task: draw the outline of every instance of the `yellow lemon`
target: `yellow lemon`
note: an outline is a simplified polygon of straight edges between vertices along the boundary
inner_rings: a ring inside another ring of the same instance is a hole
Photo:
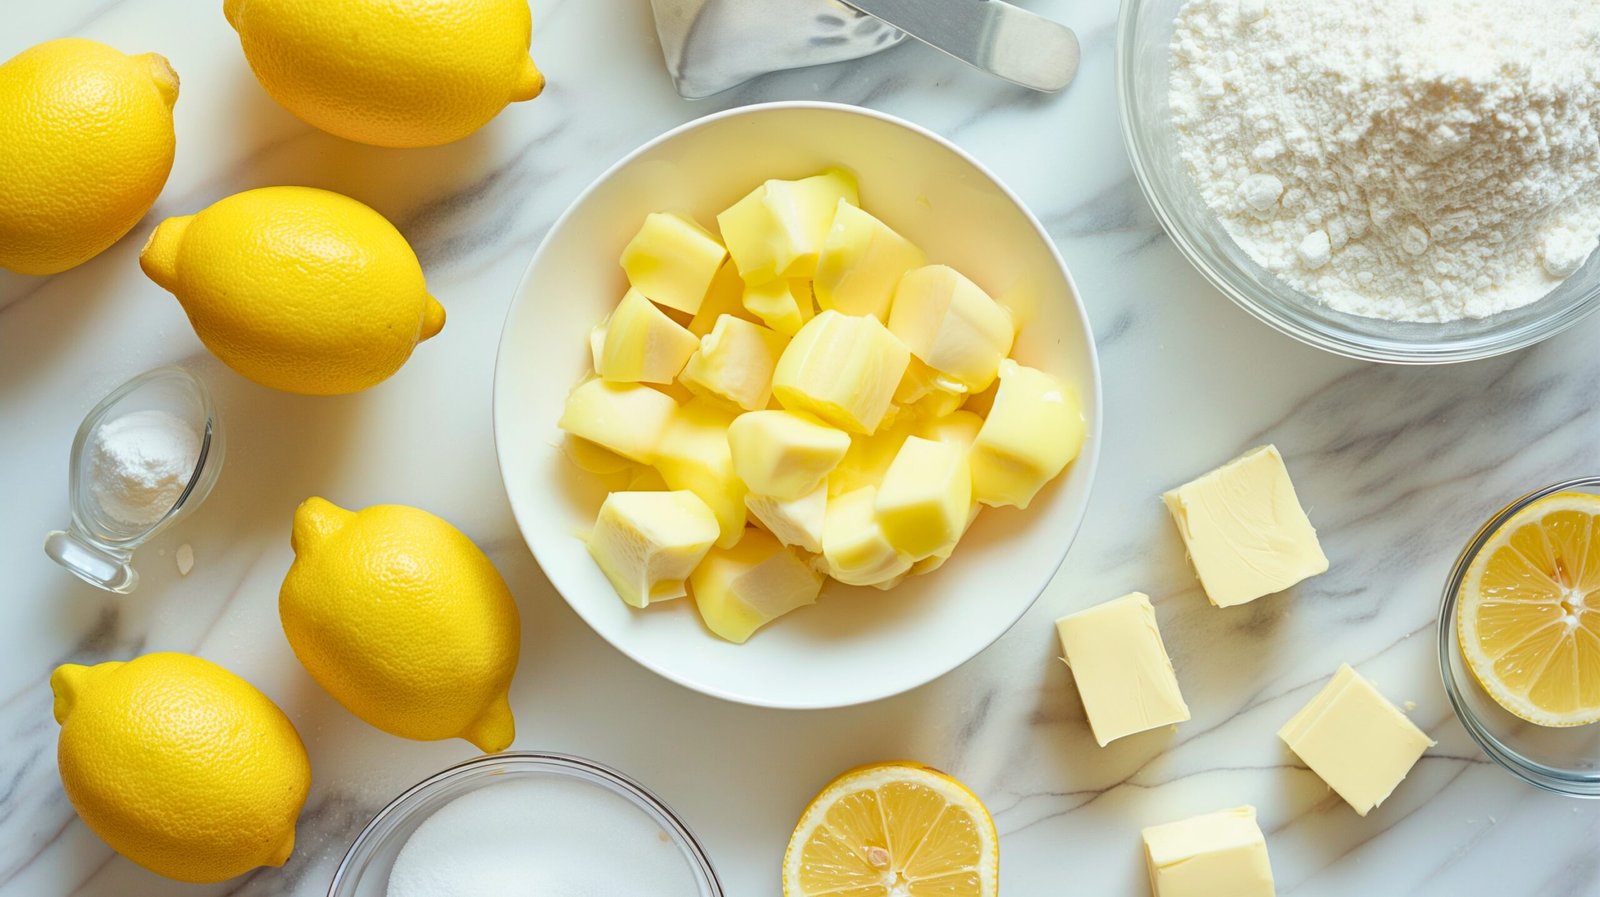
[[[45,275],[67,270],[104,251],[134,227],[155,202],[171,170],[176,145],[171,110],[178,96],[178,78],[166,59],[154,53],[131,57],[103,44],[83,39],[58,39],[34,46],[0,65],[0,120],[5,122],[4,138],[0,140],[0,266],[22,274]]]
[[[514,723],[507,697],[520,649],[519,613],[507,586],[488,558],[469,538],[440,518],[411,506],[379,505],[353,513],[315,496],[302,503],[295,514],[291,543],[296,557],[280,590],[280,616],[289,645],[313,678],[351,713],[377,728],[407,739],[432,740],[460,737],[489,753],[505,749],[514,739]]]
[[[282,866],[294,849],[296,820],[307,796],[311,774],[305,749],[291,722],[272,701],[246,681],[208,660],[179,653],[154,653],[125,662],[59,666],[51,676],[55,717],[60,724],[58,763],[64,791],[84,822],[116,851],[149,870],[180,881],[202,883],[222,881],[261,866]]]
[[[823,789],[805,810],[791,838],[783,864],[783,890],[786,897],[996,897],[998,890],[999,839],[990,813],[972,792],[949,775],[918,763],[890,762],[861,767],[843,774]]]
[[[328,191],[304,187],[282,186],[249,190],[223,199],[194,215],[166,219],[157,227],[140,255],[141,267],[152,280],[178,297],[202,343],[231,368],[259,384],[294,393],[324,395],[358,392],[387,379],[405,363],[417,343],[436,335],[444,326],[445,309],[427,293],[422,268],[407,241],[382,215],[356,200]]]
[[[265,90],[285,108],[314,127],[353,141],[387,147],[420,147],[450,143],[478,130],[511,102],[533,99],[542,91],[545,80],[530,58],[531,16],[526,0],[224,0],[224,14],[239,35],[246,59]]]
[[[1457,634],[1464,659],[1485,690],[1505,709],[1527,721],[1552,728],[1584,725],[1600,721],[1600,495],[1568,491],[1550,495],[1523,508],[1491,534],[1469,566],[1459,594]]]

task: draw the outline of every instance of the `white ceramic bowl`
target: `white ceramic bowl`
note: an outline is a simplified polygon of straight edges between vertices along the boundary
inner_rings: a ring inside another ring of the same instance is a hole
[[[524,537],[552,584],[598,633],[644,666],[687,687],[735,702],[786,708],[837,707],[884,698],[928,682],[963,663],[999,637],[1031,606],[1063,560],[1085,512],[1101,439],[1100,385],[1095,351],[1084,311],[1070,276],[1039,222],[979,163],[934,133],[869,109],[823,103],[781,103],[740,108],[702,118],[662,135],[617,163],[584,192],[553,226],[527,270],[507,317],[497,363],[493,404],[497,450],[510,503]],[[858,174],[863,206],[926,250],[931,260],[951,264],[996,295],[1038,307],[1016,346],[1016,357],[1075,383],[1082,396],[1090,436],[1079,459],[1026,510],[987,510],[944,568],[887,592],[828,584],[819,603],[776,621],[739,646],[719,640],[702,627],[690,598],[635,611],[619,600],[581,542],[604,496],[603,489],[565,459],[556,422],[568,391],[589,370],[588,332],[619,300],[626,286],[617,258],[648,212],[685,210],[705,222],[766,179],[807,176],[833,163]]]

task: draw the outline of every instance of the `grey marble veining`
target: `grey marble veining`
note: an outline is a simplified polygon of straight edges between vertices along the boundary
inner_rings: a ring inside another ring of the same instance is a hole
[[[956,773],[988,800],[1002,832],[1002,887],[1009,896],[1145,894],[1138,828],[1247,801],[1259,806],[1282,895],[1600,894],[1600,806],[1537,793],[1483,760],[1449,712],[1432,658],[1438,593],[1458,549],[1485,516],[1527,488],[1600,468],[1600,317],[1512,357],[1436,370],[1386,368],[1339,360],[1280,337],[1230,305],[1181,260],[1139,195],[1120,144],[1112,75],[1115,6],[1108,0],[1040,0],[1031,7],[1073,25],[1084,43],[1082,74],[1064,95],[1045,98],[986,79],[911,43],[858,62],[770,75],[698,104],[679,100],[664,72],[649,11],[642,0],[536,2],[534,52],[552,85],[539,101],[513,106],[482,133],[450,147],[408,152],[357,147],[311,130],[272,103],[251,77],[217,3],[182,0],[74,1],[7,6],[0,56],[69,33],[169,55],[182,78],[177,166],[153,214],[91,265],[45,281],[0,274],[0,560],[11,576],[0,619],[0,897],[322,894],[343,850],[372,813],[410,783],[473,752],[469,745],[405,743],[358,723],[310,683],[284,644],[275,614],[293,506],[313,493],[350,505],[399,500],[452,519],[492,554],[520,601],[525,649],[512,694],[521,747],[575,751],[621,767],[652,787],[696,828],[733,895],[777,895],[779,857],[796,816],[818,786],[849,765],[912,756]],[[659,131],[707,112],[755,101],[820,97],[885,109],[952,137],[996,170],[1036,210],[1074,271],[1097,334],[1107,391],[1102,467],[1085,525],[1062,571],[1032,611],[996,645],[948,677],[888,702],[826,713],[785,713],[732,706],[682,690],[635,666],[591,633],[551,590],[517,536],[497,477],[489,416],[493,350],[511,292],[540,237],[573,197],[611,162]],[[117,857],[75,819],[57,780],[47,675],[57,662],[123,658],[158,648],[200,652],[256,682],[294,718],[312,755],[315,781],[290,864],[213,887],[174,886]],[[295,182],[342,190],[389,214],[416,245],[450,325],[387,384],[358,396],[318,400],[276,394],[236,378],[201,349],[176,303],[137,272],[136,251],[156,221],[250,186]],[[52,566],[37,546],[66,515],[65,454],[81,414],[106,391],[138,371],[172,360],[195,366],[212,385],[231,432],[227,470],[206,507],[140,552],[144,586],[129,599],[99,594]],[[1158,499],[1161,491],[1266,440],[1280,445],[1330,558],[1331,571],[1285,594],[1223,612],[1205,603]],[[1053,640],[1054,617],[1138,588],[1152,595],[1193,721],[1096,748]],[[1360,819],[1280,745],[1273,733],[1344,660],[1359,666],[1439,742],[1387,804]],[[194,546],[196,568],[180,577],[170,558],[180,543]]]

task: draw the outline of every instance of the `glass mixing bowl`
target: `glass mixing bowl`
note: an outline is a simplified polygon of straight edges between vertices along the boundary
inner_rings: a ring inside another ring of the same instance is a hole
[[[1178,152],[1168,106],[1168,48],[1174,29],[1174,19],[1185,0],[1122,0],[1117,41],[1117,80],[1123,132],[1135,175],[1161,223],[1183,254],[1212,284],[1250,314],[1278,330],[1311,345],[1351,358],[1403,364],[1430,364],[1463,361],[1502,354],[1537,343],[1569,327],[1600,306],[1600,259],[1592,255],[1583,268],[1538,302],[1490,317],[1439,324],[1407,323],[1364,318],[1335,311],[1287,285],[1249,258],[1207,208]]]
[[[593,761],[555,753],[513,752],[484,756],[452,766],[403,792],[373,818],[356,838],[335,872],[328,897],[383,897],[397,856],[414,831],[431,815],[459,797],[478,789],[520,779],[557,779],[580,782],[620,797],[661,828],[661,837],[677,845],[700,897],[723,897],[723,891],[705,851],[684,823],[661,801],[637,783],[618,772]]]
[[[1457,600],[1459,588],[1477,553],[1499,527],[1528,505],[1554,493],[1574,491],[1600,494],[1600,477],[1586,477],[1554,484],[1519,498],[1493,516],[1469,541],[1456,563],[1444,591],[1438,625],[1438,648],[1442,680],[1452,707],[1469,735],[1492,760],[1518,777],[1538,787],[1564,795],[1600,799],[1600,723],[1567,728],[1546,727],[1527,722],[1504,710],[1485,692],[1463,660],[1457,635]]]

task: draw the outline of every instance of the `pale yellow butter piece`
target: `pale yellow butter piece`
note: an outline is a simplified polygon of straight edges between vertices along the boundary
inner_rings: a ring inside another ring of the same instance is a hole
[[[1279,730],[1279,738],[1362,817],[1390,795],[1425,751],[1435,743],[1347,663],[1341,666],[1328,684],[1301,710]]]
[[[651,603],[678,598],[686,594],[685,581],[719,536],[720,528],[710,508],[693,493],[685,491],[663,492],[636,491],[611,493],[600,508],[595,527],[587,541],[588,550],[624,602],[640,609]]]
[[[1242,604],[1283,590],[1311,576],[1325,572],[1329,567],[1313,528],[1300,504],[1282,458],[1273,444],[1250,451],[1198,479],[1165,493],[1163,497],[1188,551],[1198,578],[1212,604],[1222,608]]]
[[[877,432],[869,436],[857,434],[851,437],[851,445],[844,458],[827,479],[830,495],[839,495],[867,486],[876,487],[882,480],[906,438],[914,433],[917,421],[913,418],[902,416],[881,426]]]
[[[849,435],[810,416],[785,410],[757,410],[741,415],[729,426],[728,437],[736,471],[751,492],[786,500],[796,498],[811,492],[821,485],[845,456],[852,442]]]
[[[652,463],[669,424],[679,406],[672,398],[647,386],[628,383],[615,383],[593,378],[577,386],[569,396],[557,425],[563,430],[590,441],[631,460],[647,464]]]
[[[693,315],[698,311],[716,272],[727,257],[727,251],[715,237],[697,223],[681,215],[658,212],[647,216],[640,230],[624,249],[620,261],[631,285],[651,301]]]
[[[809,281],[781,279],[746,287],[742,299],[745,309],[768,327],[786,336],[794,336],[804,324],[815,316],[816,310]]]
[[[971,477],[964,447],[957,443],[936,441],[913,436],[905,440],[877,490],[875,498],[875,515],[885,537],[897,552],[916,561],[953,548],[965,529],[971,506]]]
[[[699,338],[711,332],[720,316],[726,314],[755,323],[762,323],[745,308],[743,301],[745,283],[739,276],[736,267],[730,259],[717,272],[700,307],[686,327]]]
[[[959,542],[955,545],[952,545],[923,559],[914,562],[909,571],[909,575],[923,575],[934,572],[942,567],[953,554]],[[970,508],[962,533],[963,538],[977,519],[983,506],[975,503]]]
[[[941,416],[917,420],[915,429],[916,435],[935,441],[946,442],[959,446],[963,451],[969,450],[976,441],[984,422],[983,418],[972,412],[958,409]]]
[[[1182,697],[1173,667],[1162,640],[1151,603],[1147,595],[1136,592],[1056,620],[1056,624],[1066,663],[1071,667],[1096,742],[1103,747],[1118,738],[1189,720],[1191,715]]]
[[[671,418],[660,441],[653,464],[670,489],[692,491],[710,507],[722,532],[716,543],[724,548],[735,544],[743,533],[747,518],[744,500],[746,489],[734,470],[726,432],[736,413],[715,400],[697,397],[678,408]]]
[[[815,272],[817,257],[832,226],[836,208],[841,201],[855,206],[859,201],[855,177],[844,170],[831,169],[821,174],[793,181],[769,180],[717,216],[718,227],[741,276],[749,284],[761,284],[781,277],[810,279]]]
[[[589,345],[591,353],[592,368],[597,373],[601,366],[607,327],[610,319],[609,315],[592,328],[589,335]]]
[[[889,409],[893,394],[903,376],[910,357],[906,347],[875,318],[850,316],[832,310],[821,312],[797,332],[779,359],[772,380],[773,393],[787,409],[811,413],[830,424],[853,433],[870,434],[876,431]]]
[[[1016,332],[1009,313],[973,282],[948,266],[936,265],[914,269],[903,276],[897,286],[887,326],[917,358],[973,393],[983,391],[994,381],[1000,362],[1010,353]]]
[[[938,372],[916,357],[912,355],[905,373],[893,396],[892,400],[899,413],[909,413],[920,417],[935,418],[948,414],[962,407],[970,395],[966,387]]]
[[[636,289],[629,289],[605,326],[603,342],[596,371],[604,379],[617,382],[671,383],[677,376],[701,342],[694,334],[670,318],[654,303]]]
[[[637,468],[639,464],[587,439],[568,433],[564,437],[562,447],[564,453],[571,462],[581,470],[598,475],[611,475]]]
[[[887,538],[878,522],[875,511],[877,489],[872,486],[866,486],[851,492],[829,498],[824,523],[822,556],[829,576],[849,585],[874,585],[899,577],[908,572],[914,560],[897,551]]]
[[[785,337],[766,327],[729,315],[722,315],[712,331],[700,339],[699,347],[691,356],[680,374],[680,382],[697,395],[717,397],[747,410],[764,409],[769,403],[774,370],[787,342]]]
[[[738,543],[730,547],[712,549],[689,576],[695,602],[704,623],[717,636],[735,643],[743,643],[758,629],[780,616],[815,602],[823,584],[823,577],[768,533],[755,529],[747,529]]]
[[[747,494],[745,501],[749,515],[785,544],[813,553],[821,553],[828,495],[826,485],[820,485],[811,492],[794,499],[780,499],[770,496]]]
[[[906,271],[925,265],[925,256],[919,248],[869,213],[841,199],[836,209],[832,225],[819,253],[813,285],[819,307],[854,315],[872,315],[887,323],[896,286]]]
[[[989,412],[970,451],[975,497],[985,505],[1027,507],[1041,487],[1060,474],[1079,453],[1085,437],[1085,423],[1076,391],[1051,375],[1006,359],[998,366],[999,385]]]
[[[1253,806],[1243,806],[1146,828],[1142,832],[1152,897],[1275,897],[1275,888],[1265,839],[1256,821],[1256,812]]]

